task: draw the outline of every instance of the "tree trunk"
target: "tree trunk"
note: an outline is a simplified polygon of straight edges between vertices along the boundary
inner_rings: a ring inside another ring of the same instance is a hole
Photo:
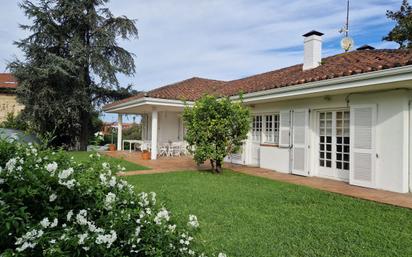
[[[215,170],[217,173],[221,173],[222,171],[222,164],[220,160],[216,160],[215,163],[216,161],[216,165]]]
[[[87,149],[89,134],[89,122],[90,118],[89,117],[89,113],[86,111],[81,111],[81,115],[80,113],[81,119],[81,124],[79,140],[80,140],[80,151],[86,151]]]
[[[212,171],[215,171],[215,164],[214,160],[211,159],[210,162],[210,166],[211,164]]]

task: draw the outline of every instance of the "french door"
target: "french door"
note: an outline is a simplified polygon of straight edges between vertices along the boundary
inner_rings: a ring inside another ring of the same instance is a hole
[[[347,110],[341,110],[337,111],[320,111],[318,114],[318,176],[348,181],[349,180],[350,160],[350,112]]]

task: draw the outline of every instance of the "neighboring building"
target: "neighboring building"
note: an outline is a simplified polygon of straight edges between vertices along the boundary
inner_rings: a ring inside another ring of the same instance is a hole
[[[4,121],[9,113],[13,113],[15,115],[19,113],[24,107],[16,101],[16,94],[17,82],[13,75],[8,73],[0,73],[0,122]]]
[[[104,122],[102,127],[101,129],[101,133],[104,135],[111,135],[114,130],[117,130],[118,124],[117,126],[117,122]],[[131,127],[134,124],[132,123],[123,123],[122,126],[123,129],[127,129]]]
[[[235,100],[242,91],[245,105],[250,107],[252,115],[251,130],[241,152],[228,158],[227,161],[270,169],[275,171],[305,176],[314,176],[344,181],[354,185],[406,193],[412,190],[412,50],[375,50],[370,47],[363,47],[357,50],[324,58],[321,57],[322,41],[322,33],[313,31],[304,35],[304,63],[297,65],[237,80],[226,82],[195,78],[163,87],[117,102],[105,106],[104,111],[118,114],[120,125],[124,114],[142,114],[144,140],[152,140],[152,159],[157,158],[157,145],[162,142],[183,140],[184,130],[181,115],[184,105],[183,99],[190,105],[205,93],[212,93],[219,96],[228,96]],[[121,146],[121,129],[118,138]]]

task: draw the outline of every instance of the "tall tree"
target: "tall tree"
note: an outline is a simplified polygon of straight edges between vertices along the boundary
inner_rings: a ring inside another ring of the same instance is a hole
[[[116,76],[120,73],[127,75],[135,74],[134,56],[118,44],[118,39],[126,40],[138,36],[135,21],[123,16],[115,17],[106,6],[109,0],[42,0],[32,1],[26,0],[20,3],[21,8],[32,23],[28,25],[21,25],[22,29],[31,33],[28,37],[15,43],[24,53],[24,58],[15,60],[9,64],[9,68],[19,81],[19,85],[17,93],[18,99],[25,107],[24,112],[39,134],[51,133],[56,137],[52,144],[76,146],[83,150],[87,147],[92,118],[98,105],[107,101],[127,96],[130,92],[131,86],[124,88],[120,87]]]
[[[412,8],[408,2],[408,0],[403,0],[402,4],[399,11],[387,11],[387,17],[390,19],[395,21],[396,23],[395,27],[391,30],[387,36],[382,39],[387,41],[391,41],[395,42],[399,44],[401,49],[404,48],[412,48]]]

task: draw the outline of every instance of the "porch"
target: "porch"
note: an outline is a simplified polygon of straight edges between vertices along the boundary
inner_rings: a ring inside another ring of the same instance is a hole
[[[184,130],[183,121],[181,116],[185,106],[184,102],[180,101],[169,101],[165,103],[157,99],[146,99],[143,101],[135,104],[117,108],[110,112],[118,114],[117,145],[117,151],[124,151],[124,145],[127,144],[132,148],[132,144],[143,145],[143,149],[139,147],[140,150],[144,149],[149,151],[151,154],[151,159],[156,160],[160,156],[165,156],[187,154],[186,147],[184,140]],[[137,115],[141,116],[142,131],[141,140],[123,140],[123,117],[126,115]]]
[[[402,207],[412,209],[412,195],[409,193],[405,194],[361,187],[350,185],[345,182],[316,177],[305,177],[282,173],[260,168],[228,163],[224,163],[224,168],[237,172],[253,176],[263,177],[271,180],[284,182],[299,185],[306,186],[324,191],[345,195],[351,197]],[[126,176],[145,174],[149,174],[164,173],[178,171],[185,171],[210,170],[208,162],[198,167],[191,157],[186,156],[162,158],[157,160],[142,160],[141,154],[137,152],[120,151],[118,152],[106,152],[107,155],[117,158],[122,158],[128,161],[133,162],[151,168],[151,170],[139,171],[133,171],[122,174]]]

